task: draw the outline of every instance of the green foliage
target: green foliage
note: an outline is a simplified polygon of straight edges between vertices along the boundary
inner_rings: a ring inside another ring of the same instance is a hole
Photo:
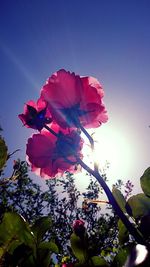
[[[127,241],[128,243],[129,237],[129,233],[127,229],[121,220],[119,219],[118,223],[119,235],[118,233],[119,244],[122,245],[126,243]]]
[[[120,207],[125,214],[126,212],[126,207],[125,209],[126,203],[126,201],[123,195],[119,189],[118,189],[114,186],[112,191],[113,195],[115,198]]]
[[[146,169],[144,173],[141,177],[140,179],[141,187],[143,191],[146,196],[150,197],[150,167]]]
[[[107,262],[102,258],[98,256],[93,256],[91,259],[91,266],[95,267],[93,266],[98,267],[108,267],[109,266]]]
[[[70,240],[71,242],[71,247],[73,252],[75,256],[79,261],[79,262],[83,264],[83,263],[85,264],[88,260],[89,255],[88,255],[87,238],[86,233],[82,239],[74,233],[71,236]]]
[[[71,242],[71,247],[74,254],[78,260],[78,263],[74,266],[82,266],[91,267],[98,266],[107,267],[109,266],[106,261],[105,261],[103,257],[97,256],[93,256],[91,257],[89,242],[87,234],[85,232],[84,236],[80,237],[73,233],[71,236],[70,240]]]
[[[3,254],[1,256],[0,260],[2,260],[4,256],[7,260],[8,265],[15,261],[16,263],[20,261],[20,256],[26,255],[27,257],[28,252],[30,252],[34,250],[35,242],[34,237],[28,225],[23,218],[16,213],[12,212],[5,212],[3,216],[2,221],[0,225],[0,242],[1,250],[3,250]],[[24,255],[23,253],[24,250]]]
[[[31,229],[34,234],[34,235],[36,238],[37,242],[40,242],[47,231],[51,229],[52,223],[51,219],[49,218],[51,217],[46,216],[44,217],[42,217],[37,220],[32,226]]]
[[[2,170],[6,163],[8,154],[6,153],[8,153],[8,149],[4,140],[0,135],[0,172]]]
[[[58,248],[56,244],[52,241],[43,241],[44,236],[47,229],[45,226],[48,222],[47,218],[41,218],[39,225],[39,220],[35,223],[36,227],[32,227],[30,228],[26,221],[22,217],[16,213],[12,212],[6,212],[3,216],[2,221],[0,225],[0,237],[1,255],[0,260],[5,256],[8,266],[12,264],[15,266],[19,264],[20,267],[26,267],[24,266],[33,267],[39,266],[47,267],[50,265],[51,257],[51,253],[59,253]],[[34,228],[35,230],[35,235],[32,229]],[[43,227],[42,231],[39,229]]]
[[[119,267],[126,266],[124,265],[131,250],[131,246],[128,245],[128,246],[121,248],[119,250],[116,256],[115,257],[111,267]]]
[[[47,249],[54,253],[57,253],[55,254],[59,253],[58,247],[57,246],[53,241],[49,241],[49,242],[44,241],[39,244],[39,249],[43,249],[41,250]]]
[[[1,216],[5,211],[9,212],[12,211],[21,214],[31,225],[31,230],[34,234],[35,242],[42,243],[37,248],[41,256],[39,260],[50,259],[50,246],[54,245],[53,249],[51,246],[51,252],[58,253],[58,249],[60,254],[57,254],[58,261],[60,262],[63,256],[70,255],[70,260],[74,262],[75,258],[73,252],[69,246],[69,240],[72,233],[72,226],[74,219],[81,218],[87,222],[87,225],[89,248],[88,252],[90,257],[100,254],[102,250],[109,254],[111,249],[113,249],[113,241],[116,237],[117,225],[117,221],[115,221],[113,216],[100,214],[100,205],[89,203],[86,210],[78,207],[78,200],[81,194],[76,188],[73,175],[67,174],[65,179],[50,180],[46,181],[48,189],[44,192],[40,189],[40,187],[31,180],[28,175],[28,168],[25,162],[18,160],[15,165],[15,169],[13,172],[13,177],[16,176],[15,180],[9,179],[0,186],[0,210]],[[83,193],[83,198],[94,199],[98,198],[100,189],[96,182],[91,180],[86,192]],[[23,254],[24,248],[22,243],[14,243],[14,251],[11,249],[11,255],[17,254],[16,258]],[[35,260],[32,256],[31,250],[27,247],[26,263],[22,263],[30,266],[35,266]],[[57,187],[62,193],[60,199],[57,191]],[[50,242],[49,244],[45,244],[42,236],[48,240],[45,242]],[[109,253],[107,250],[108,246],[110,248]],[[49,248],[49,251],[45,251]]]
[[[32,244],[34,241],[33,235],[30,230],[29,227],[23,218],[16,213],[12,212],[5,212],[3,216],[2,221],[0,225],[0,245],[2,245],[9,246],[12,242],[17,240],[18,241],[28,246],[32,246]]]
[[[25,218],[25,220],[31,223],[43,215],[43,207],[42,192],[39,185],[34,183],[30,178],[28,175],[28,167],[26,162],[18,160],[16,163],[17,168],[13,169],[12,175],[8,178],[1,176],[0,183],[0,217],[4,212],[9,211],[15,211],[17,212]]]
[[[140,218],[143,216],[150,214],[150,198],[148,197],[144,194],[140,193],[140,194],[135,195],[129,198],[128,203],[129,207],[130,205],[131,211],[131,217],[132,215],[135,219]]]

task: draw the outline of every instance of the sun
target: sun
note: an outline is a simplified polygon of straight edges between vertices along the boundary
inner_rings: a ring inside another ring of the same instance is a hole
[[[84,136],[85,144],[83,150],[84,160],[88,165],[93,166],[93,163],[95,160],[98,165],[101,172],[106,171],[108,180],[111,184],[115,183],[119,179],[131,179],[128,176],[133,163],[133,159],[135,158],[135,152],[131,145],[132,141],[130,136],[126,133],[125,133],[118,129],[115,129],[111,124],[107,124],[97,129],[93,129],[93,135],[91,130],[90,132],[92,135],[95,142],[95,147],[94,152],[92,152],[88,143],[88,141]],[[108,168],[107,170],[107,166],[109,166]]]

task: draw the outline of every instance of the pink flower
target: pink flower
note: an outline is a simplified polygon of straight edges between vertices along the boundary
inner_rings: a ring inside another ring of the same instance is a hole
[[[107,121],[108,117],[103,103],[102,104],[102,99],[104,95],[104,92],[98,80],[92,77],[81,77],[72,73],[66,71],[62,69],[55,73],[48,79],[46,83],[43,87],[41,91],[41,98],[45,100],[48,104],[48,108],[52,116],[54,121],[64,128],[71,127],[79,127],[79,124],[87,128],[94,128],[99,126],[103,123]]]
[[[58,175],[62,174],[67,171],[74,173],[76,170],[76,159],[75,155],[82,158],[81,150],[83,145],[83,141],[77,131],[71,130],[73,131],[64,130],[63,133],[57,125],[53,125],[53,131],[58,132],[58,137],[52,134],[46,130],[42,130],[40,134],[35,134],[30,138],[28,140],[26,154],[27,152],[27,160],[31,166],[32,171],[44,178],[52,178]]]
[[[23,114],[19,114],[18,116],[26,127],[36,129],[40,131],[45,126],[43,125],[48,124],[52,122],[51,116],[48,110],[47,111],[47,106],[46,102],[41,99],[40,98],[37,102],[37,103],[31,100],[27,102],[24,107],[24,112]]]

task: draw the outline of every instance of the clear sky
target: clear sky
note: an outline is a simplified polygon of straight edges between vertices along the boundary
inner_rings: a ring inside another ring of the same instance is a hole
[[[23,127],[17,117],[18,113],[22,113],[24,103],[31,99],[37,99],[39,95],[39,90],[49,75],[61,68],[72,71],[85,76],[89,75],[98,78],[105,90],[105,96],[104,100],[109,116],[109,122],[100,128],[98,133],[103,132],[103,138],[107,135],[110,143],[112,137],[113,145],[108,153],[113,155],[115,151],[115,143],[112,136],[116,136],[116,140],[121,137],[129,153],[124,152],[122,147],[119,142],[121,151],[119,157],[119,161],[115,165],[115,170],[112,176],[113,181],[119,178],[124,179],[131,179],[138,190],[139,186],[139,178],[145,169],[149,166],[150,152],[150,128],[148,127],[150,123],[150,0],[144,0],[26,0],[0,0],[0,80],[1,90],[0,123],[4,130],[4,135],[8,143],[10,152],[17,148],[21,148],[21,152],[16,155],[25,159],[25,147],[26,139],[30,136],[31,131]]]

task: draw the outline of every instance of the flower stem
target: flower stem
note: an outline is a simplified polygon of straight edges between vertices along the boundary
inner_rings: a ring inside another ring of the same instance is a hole
[[[81,130],[85,135],[88,139],[91,145],[91,149],[94,150],[94,141],[92,137],[91,136],[81,124],[79,124],[79,126]]]
[[[51,133],[55,136],[58,137],[58,134],[45,124],[44,127],[45,128]]]
[[[83,126],[79,123],[79,126],[81,130],[85,135],[88,139],[90,143],[92,152],[94,152],[94,141],[90,134],[89,134]],[[97,172],[98,172],[98,166],[96,162],[94,162],[94,171]]]
[[[130,222],[127,217],[123,212],[120,207],[113,195],[109,188],[101,176],[98,172],[93,170],[88,166],[79,158],[77,158],[78,163],[89,173],[94,176],[102,187],[105,192],[107,196],[109,201],[116,213],[122,221],[130,233],[138,243],[145,245],[147,245],[142,235]]]

